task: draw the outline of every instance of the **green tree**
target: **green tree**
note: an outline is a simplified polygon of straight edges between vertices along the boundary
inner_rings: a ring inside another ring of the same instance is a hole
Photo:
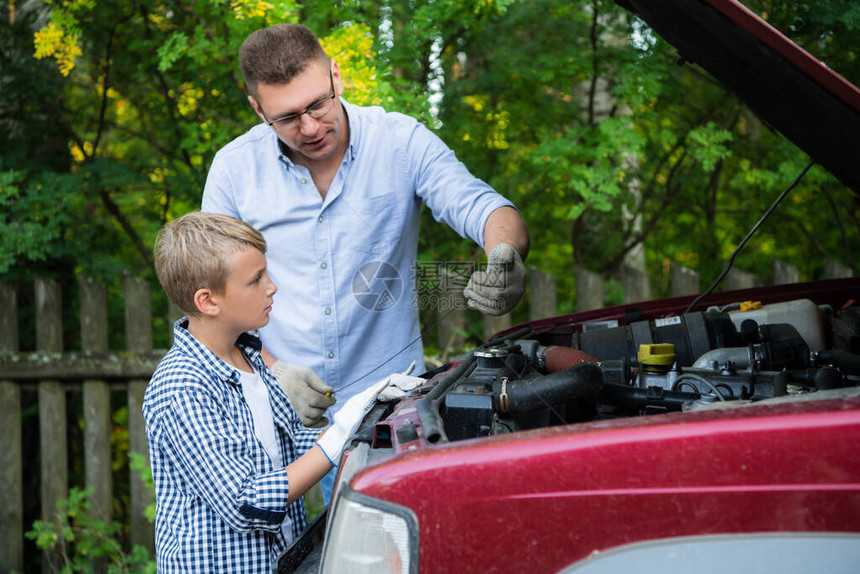
[[[732,249],[776,197],[802,169],[808,158],[791,143],[755,118],[745,105],[695,65],[678,66],[676,50],[650,32],[640,21],[610,2],[559,2],[549,1],[513,4],[505,14],[464,36],[443,58],[445,85],[439,129],[468,165],[517,202],[530,224],[534,248],[529,261],[557,274],[565,293],[574,292],[572,263],[581,264],[610,278],[617,276],[627,254],[643,244],[651,274],[658,279],[658,293],[666,294],[668,262],[680,263],[699,270],[705,282],[717,276]],[[849,262],[851,249],[857,249],[857,206],[852,193],[821,168],[814,168],[744,251],[737,264],[767,280],[772,258],[784,259],[798,266],[806,279],[818,277],[824,256]],[[783,4],[752,7],[775,20],[776,25],[799,36],[800,43],[849,75],[857,70],[856,3],[826,1],[823,15],[810,9],[787,10]]]
[[[348,99],[413,114],[438,131],[470,169],[512,199],[524,212],[533,234],[532,263],[557,274],[565,291],[573,293],[572,264],[581,264],[614,278],[630,252],[644,246],[649,269],[658,277],[668,262],[683,263],[712,278],[733,246],[805,162],[804,155],[752,115],[745,106],[696,66],[678,67],[676,52],[633,16],[608,0],[463,1],[390,0],[340,2],[235,0],[182,3],[163,0],[108,1],[71,0],[61,3],[27,2],[12,19],[14,3],[6,7],[2,25],[4,102],[0,105],[4,150],[0,163],[0,273],[16,279],[36,271],[65,277],[77,272],[107,280],[126,270],[142,276],[151,273],[151,243],[162,222],[198,206],[208,166],[216,150],[257,121],[244,97],[235,59],[239,44],[251,30],[279,21],[303,21],[312,27],[345,69]],[[857,245],[857,210],[851,193],[816,167],[778,213],[779,225],[765,226],[738,264],[759,271],[775,256],[796,264],[809,279],[817,275],[823,255],[844,261]],[[756,0],[748,5],[851,80],[860,78],[857,38],[860,9],[854,1],[824,0],[803,4]],[[422,233],[422,257],[437,259],[482,259],[481,252],[429,220]]]

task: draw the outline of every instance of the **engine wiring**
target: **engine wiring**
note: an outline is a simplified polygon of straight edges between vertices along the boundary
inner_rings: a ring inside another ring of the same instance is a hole
[[[702,299],[711,294],[722,281],[731,269],[735,258],[748,241],[770,215],[789,192],[796,186],[815,163],[814,159],[811,159],[805,167],[795,179],[777,198],[737,246],[734,250],[722,272],[706,291],[695,298],[685,310],[685,314],[690,313]]]
[[[701,376],[690,373],[686,373],[679,376],[676,380],[672,388],[673,391],[677,390],[686,383],[696,388],[697,393],[700,389],[688,381],[694,381],[704,385],[710,389],[718,398],[721,401],[725,401],[726,399],[718,388],[712,382]]]

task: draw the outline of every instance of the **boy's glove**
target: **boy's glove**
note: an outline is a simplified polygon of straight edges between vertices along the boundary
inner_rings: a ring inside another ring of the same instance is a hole
[[[410,391],[427,380],[419,377],[408,376],[414,367],[414,363],[404,374],[393,374],[375,383],[365,390],[349,399],[339,411],[333,416],[333,423],[318,440],[317,444],[334,466],[338,465],[347,441],[353,434],[374,404],[376,400],[390,401],[405,397]]]
[[[526,269],[518,252],[509,244],[501,243],[492,250],[489,256],[486,271],[477,271],[472,274],[464,292],[467,299],[469,308],[478,310],[485,314],[499,316],[511,311],[523,295],[525,288]]]
[[[271,370],[279,384],[287,395],[293,407],[298,413],[302,423],[307,427],[316,428],[325,427],[329,421],[323,415],[328,408],[335,404],[336,400],[333,394],[333,389],[319,378],[310,368],[292,364],[288,364],[278,360],[272,365]]]

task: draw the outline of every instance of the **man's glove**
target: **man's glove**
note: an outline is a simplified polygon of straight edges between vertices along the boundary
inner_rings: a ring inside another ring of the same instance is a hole
[[[474,272],[464,290],[464,294],[468,300],[469,308],[478,310],[485,314],[499,316],[511,311],[523,295],[525,288],[526,269],[518,252],[510,244],[502,243],[494,248],[489,255],[487,270]]]
[[[347,442],[377,400],[391,401],[402,398],[421,383],[426,382],[423,378],[409,376],[405,374],[393,374],[375,383],[365,390],[349,399],[339,411],[333,416],[333,425],[318,439],[317,444],[322,450],[333,465],[338,466]],[[411,372],[411,366],[406,373]]]
[[[278,360],[272,365],[271,370],[281,387],[287,395],[293,407],[297,412],[302,422],[306,427],[319,428],[328,425],[328,419],[322,416],[328,408],[335,404],[336,400],[333,394],[333,389],[319,378],[310,368],[292,364],[288,364]]]

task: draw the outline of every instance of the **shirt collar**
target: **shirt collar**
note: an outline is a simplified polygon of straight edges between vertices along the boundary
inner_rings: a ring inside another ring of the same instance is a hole
[[[352,161],[357,154],[361,139],[361,126],[360,117],[358,111],[358,106],[351,104],[342,98],[341,99],[349,127],[350,138],[347,153],[347,158]]]
[[[238,370],[229,365],[194,337],[188,330],[188,317],[182,317],[174,323],[174,345],[184,352],[200,358],[204,368],[212,373],[217,379],[234,384],[238,384],[239,380]],[[244,332],[237,338],[236,345],[244,350],[246,355],[259,371],[262,367],[262,357],[260,353],[262,344],[258,336],[249,332]]]

